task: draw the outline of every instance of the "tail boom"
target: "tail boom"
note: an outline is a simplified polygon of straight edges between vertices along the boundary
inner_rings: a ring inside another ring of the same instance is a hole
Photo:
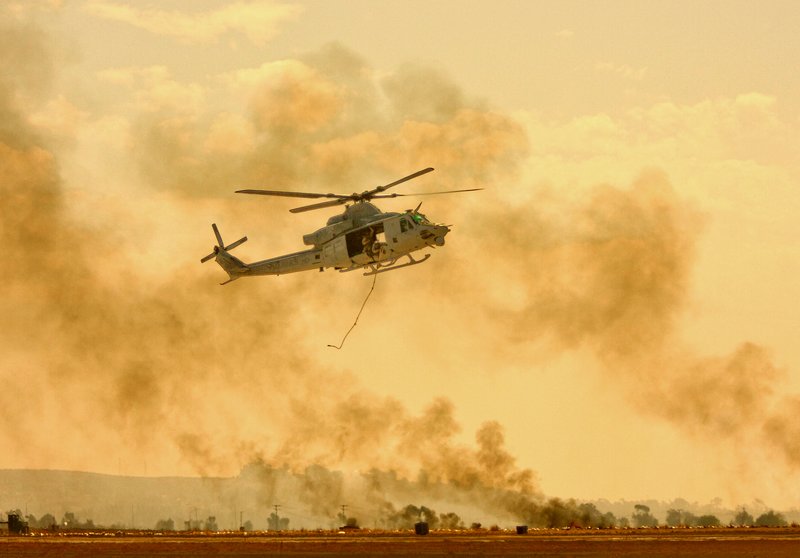
[[[237,258],[225,250],[215,247],[215,261],[225,270],[229,278],[223,285],[242,277],[268,275],[279,275],[315,269],[322,267],[321,260],[321,250],[309,250],[281,256],[248,264]]]
[[[247,240],[247,236],[226,246],[223,241],[216,224],[211,224],[218,244],[214,246],[212,253],[201,259],[201,263],[214,259],[228,275],[228,279],[223,285],[231,282],[241,277],[265,275],[279,275],[315,269],[323,267],[322,258],[322,251],[318,249],[313,249],[280,256],[248,264],[230,254],[230,250],[238,246]]]
[[[248,274],[253,276],[260,275],[279,275],[315,269],[323,267],[322,260],[322,251],[318,249],[313,249],[280,256],[246,265],[249,270]]]

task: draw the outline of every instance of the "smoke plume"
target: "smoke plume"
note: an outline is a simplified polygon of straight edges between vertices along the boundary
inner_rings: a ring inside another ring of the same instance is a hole
[[[141,263],[117,253],[96,225],[71,219],[56,154],[26,117],[17,99],[46,96],[46,78],[2,82],[3,133],[1,139],[3,242],[11,255],[2,271],[8,295],[4,301],[3,382],[13,388],[2,391],[4,446],[20,466],[78,468],[125,472],[145,467],[163,473],[178,465],[205,476],[233,471],[256,458],[298,470],[298,498],[316,515],[330,515],[341,499],[341,476],[328,468],[338,465],[376,466],[408,476],[422,475],[429,484],[512,489],[535,495],[533,473],[519,469],[505,449],[500,425],[488,422],[479,432],[477,451],[452,440],[459,431],[451,403],[439,398],[418,417],[408,412],[400,402],[358,388],[350,376],[304,356],[301,301],[322,304],[326,296],[309,288],[310,280],[272,285],[268,297],[244,289],[223,291],[205,274],[174,271],[154,282],[135,270]],[[187,89],[154,87],[171,79],[160,71],[134,72],[128,76],[143,89],[137,96],[149,103],[130,128],[140,173],[151,185],[181,194],[160,199],[187,212],[201,208],[205,197],[218,193],[220,183],[257,183],[267,174],[287,187],[319,181],[351,179],[371,170],[360,165],[365,147],[386,153],[374,164],[384,176],[419,164],[428,142],[443,134],[452,135],[448,150],[474,149],[460,144],[477,121],[482,123],[492,150],[475,154],[474,163],[488,170],[525,144],[522,134],[510,120],[466,106],[460,95],[441,95],[435,100],[440,122],[408,122],[397,117],[405,95],[418,96],[397,83],[379,118],[361,99],[379,97],[377,83],[363,81],[364,63],[339,47],[332,47],[304,61],[269,65],[253,90],[248,121],[205,113],[175,102]],[[16,75],[10,64],[48,68],[47,41],[37,32],[14,28],[21,49],[3,60],[2,75]],[[60,444],[75,451],[50,447],[44,424],[58,425]],[[215,133],[243,141],[221,152]],[[124,271],[110,279],[103,271],[107,263]],[[443,76],[438,82],[443,89],[456,90]],[[220,202],[220,213],[232,211]],[[145,263],[156,259],[144,253]]]
[[[415,414],[398,400],[364,388],[351,369],[337,368],[309,347],[359,296],[314,275],[221,288],[197,261],[212,245],[206,215],[213,215],[225,233],[231,223],[244,227],[242,204],[230,194],[237,186],[306,190],[359,190],[429,165],[437,166],[436,188],[486,187],[482,199],[452,198],[447,207],[464,224],[459,251],[439,258],[449,271],[424,284],[402,285],[434,309],[468,299],[451,314],[478,329],[470,356],[498,363],[515,362],[516,348],[533,344],[540,358],[580,348],[592,353],[609,380],[630,394],[633,407],[710,438],[742,443],[756,439],[798,465],[797,436],[791,422],[797,400],[775,401],[780,372],[764,348],[745,342],[728,357],[700,356],[677,337],[676,325],[686,309],[695,247],[704,217],[676,193],[664,171],[646,170],[628,187],[598,185],[578,202],[552,191],[533,189],[532,204],[522,200],[521,165],[532,146],[518,122],[465,95],[444,72],[411,65],[381,78],[360,56],[337,44],[313,53],[216,76],[214,84],[182,82],[163,67],[111,69],[100,76],[124,100],[122,148],[112,153],[128,163],[102,177],[109,184],[123,184],[96,216],[70,206],[61,169],[64,154],[31,122],[30,113],[49,96],[54,65],[47,35],[6,16],[0,35],[0,236],[7,258],[0,269],[6,294],[1,309],[2,340],[0,408],[5,454],[16,456],[12,466],[166,473],[177,470],[204,475],[232,474],[253,461],[297,474],[293,490],[313,513],[331,515],[346,489],[336,467],[375,471],[366,477],[372,506],[411,501],[420,491],[446,501],[509,514],[536,524],[560,523],[563,508],[578,514],[578,504],[543,500],[534,472],[518,465],[506,447],[502,425],[489,419],[478,428],[474,442],[464,443],[453,403],[432,393],[429,404]],[[246,232],[281,243],[296,242],[296,229],[286,230],[284,208],[266,213],[261,211]],[[396,291],[382,299],[386,321],[405,310],[410,299]],[[363,347],[352,368],[380,367],[380,347]],[[405,501],[381,496],[388,486],[408,488]],[[270,474],[263,473],[265,500],[277,490]],[[420,334],[410,333],[407,342],[431,342]],[[210,99],[227,95],[224,109]]]
[[[791,468],[798,464],[791,422],[793,399],[779,400],[778,393],[786,375],[774,362],[769,350],[753,342],[743,342],[727,356],[704,356],[680,339],[676,328],[690,306],[689,291],[696,247],[706,217],[676,193],[665,173],[655,169],[646,170],[626,189],[608,185],[597,186],[576,202],[545,189],[527,205],[506,204],[490,209],[483,207],[471,218],[483,225],[476,230],[493,229],[492,235],[473,236],[473,261],[491,251],[516,279],[506,291],[516,293],[513,300],[492,297],[491,289],[463,270],[473,283],[467,290],[486,290],[489,303],[483,309],[483,319],[504,330],[506,339],[517,345],[533,344],[541,358],[571,350],[589,350],[601,365],[607,379],[628,393],[634,409],[663,418],[694,437],[730,442],[746,470],[755,443],[768,457],[777,452]],[[442,291],[464,287],[443,282]],[[504,227],[491,226],[503,221]]]

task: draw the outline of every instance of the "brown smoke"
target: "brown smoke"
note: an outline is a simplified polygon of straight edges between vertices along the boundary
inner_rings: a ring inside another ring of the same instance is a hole
[[[328,296],[311,288],[311,278],[273,284],[256,297],[258,286],[221,290],[191,257],[197,271],[172,274],[156,283],[136,271],[142,263],[114,254],[104,235],[68,218],[56,156],[37,135],[14,102],[24,84],[4,83],[2,111],[9,114],[2,140],[3,241],[12,257],[2,271],[10,297],[5,299],[3,382],[14,387],[3,392],[5,446],[21,465],[130,471],[149,463],[150,471],[164,472],[181,462],[204,476],[233,471],[256,457],[303,472],[295,486],[300,499],[315,513],[325,515],[341,503],[341,478],[324,467],[343,463],[399,469],[406,477],[422,473],[428,483],[496,486],[535,491],[531,472],[518,470],[504,447],[499,425],[490,423],[479,432],[479,452],[451,441],[459,429],[450,402],[438,400],[418,418],[409,414],[399,402],[361,390],[348,376],[304,356],[302,303],[324,307]],[[507,155],[501,144],[507,140],[509,152],[519,149],[520,129],[499,115],[484,115],[457,99],[450,118],[439,123],[407,122],[392,115],[374,123],[372,107],[362,108],[358,100],[377,95],[373,82],[366,91],[349,92],[334,80],[351,80],[364,64],[338,47],[277,71],[277,78],[255,89],[251,107],[252,127],[259,132],[251,148],[220,153],[209,147],[210,124],[221,116],[178,111],[167,101],[140,115],[131,129],[140,170],[154,188],[178,190],[185,198],[170,201],[188,212],[198,208],[195,194],[209,195],[228,190],[231,183],[256,183],[267,171],[285,187],[316,180],[358,176],[370,170],[359,170],[365,133],[377,150],[394,152],[376,164],[383,177],[418,166],[429,135],[455,134],[448,148],[455,152],[476,120],[486,123],[486,140],[494,146],[473,163],[487,169]],[[32,410],[42,422],[59,425],[59,444],[76,450],[47,449],[47,432],[21,417]],[[124,272],[110,281],[99,273],[110,260]],[[397,86],[392,103],[400,103],[404,88]],[[390,164],[391,156],[409,151],[414,153]],[[37,67],[47,67],[45,61],[30,60]],[[270,112],[277,103],[285,112]],[[147,264],[158,260],[144,253]],[[358,108],[353,115],[341,107]],[[221,202],[219,212],[230,212]]]
[[[474,216],[477,223],[473,231],[492,230],[492,234],[475,237],[476,256],[487,253],[512,267],[513,279],[523,291],[522,302],[511,308],[496,307],[493,311],[518,340],[542,339],[560,350],[589,345],[605,358],[617,358],[650,351],[663,340],[683,306],[692,259],[698,220],[696,214],[680,200],[662,172],[652,170],[643,173],[627,190],[607,185],[597,187],[578,203],[556,205],[548,198],[535,198],[527,205],[484,207]]]
[[[118,254],[103,232],[68,217],[57,155],[26,119],[27,105],[44,96],[52,68],[45,39],[38,30],[8,23],[0,43],[0,238],[5,248],[2,382],[11,387],[0,392],[5,452],[29,466],[135,471],[145,455],[151,470],[166,472],[181,464],[202,475],[230,473],[254,459],[305,475],[294,484],[308,506],[326,515],[341,504],[342,479],[327,469],[341,465],[377,469],[411,487],[531,518],[565,507],[561,502],[543,508],[533,472],[519,467],[505,448],[501,425],[488,421],[478,430],[475,446],[456,443],[460,428],[451,402],[437,398],[417,416],[395,400],[365,390],[348,374],[314,358],[305,341],[310,332],[332,322],[342,310],[330,293],[314,275],[220,288],[196,260],[173,250],[165,265],[154,254]],[[444,304],[465,292],[473,303],[460,311],[502,340],[499,347],[478,345],[497,362],[514,359],[505,353],[517,343],[536,342],[544,354],[582,347],[594,352],[611,380],[623,386],[642,409],[709,436],[729,435],[733,424],[761,433],[794,464],[798,459],[790,418],[797,405],[792,399],[763,420],[773,403],[769,380],[780,377],[765,350],[747,343],[726,358],[695,356],[676,339],[675,323],[685,308],[700,217],[672,188],[664,172],[647,170],[628,188],[597,186],[581,202],[568,202],[552,192],[523,206],[511,191],[529,146],[522,128],[510,118],[469,99],[442,73],[410,65],[380,81],[360,57],[335,44],[301,58],[267,65],[256,79],[242,116],[182,102],[193,90],[158,72],[137,74],[136,92],[177,91],[173,96],[142,95],[151,103],[132,117],[129,155],[138,165],[137,194],[170,202],[164,212],[180,227],[211,200],[217,214],[232,221],[239,207],[229,191],[241,186],[350,191],[362,189],[428,165],[437,166],[436,187],[488,187],[480,199],[454,198],[449,207],[459,209],[461,250],[446,259],[450,272],[423,287]],[[514,286],[519,298],[512,301],[480,296],[497,271]],[[43,424],[57,424],[60,447],[54,447]],[[169,269],[157,282],[146,272],[163,265]],[[274,231],[281,218],[270,213],[264,230]],[[111,280],[102,273],[112,267],[126,270]],[[159,88],[147,80],[168,80],[173,87]],[[383,478],[377,473],[372,480],[377,495]],[[267,479],[264,498],[275,497]],[[241,75],[233,85],[244,89]]]
[[[665,379],[661,394],[654,404],[659,411],[677,422],[681,422],[703,428],[712,436],[734,435],[743,429],[756,424],[769,412],[769,405],[774,393],[774,386],[782,377],[765,348],[746,342],[729,356],[722,358],[691,359],[683,369],[679,368],[672,373],[672,377]]]
[[[543,355],[579,348],[590,349],[602,364],[606,376],[629,393],[634,408],[662,417],[693,436],[727,441],[740,451],[756,445],[769,453],[776,451],[794,468],[798,463],[791,422],[793,402],[786,400],[776,412],[776,394],[786,374],[775,365],[768,349],[747,341],[726,356],[703,356],[677,338],[676,323],[686,312],[695,245],[705,217],[677,195],[663,171],[646,170],[626,189],[605,185],[594,188],[578,203],[547,190],[526,205],[481,206],[471,219],[480,225],[470,232],[493,232],[471,238],[475,249],[466,261],[479,261],[489,253],[501,263],[500,271],[516,279],[517,295],[513,304],[502,298],[483,307],[483,319],[507,330],[506,338],[518,343],[535,343]],[[467,290],[480,290],[480,279],[462,269],[463,274],[472,284]],[[465,287],[442,281],[441,290],[452,292]],[[747,460],[752,451],[741,451],[739,458]]]
[[[782,399],[776,410],[763,422],[763,434],[770,445],[794,468],[800,467],[800,427],[798,427],[797,418],[800,412],[800,398],[793,396]]]
[[[231,79],[238,88],[252,87],[247,126],[243,136],[226,136],[225,150],[218,150],[214,135],[227,128],[212,123],[233,119],[226,113],[213,114],[177,109],[178,99],[160,97],[135,121],[133,142],[143,175],[156,187],[191,195],[230,192],[230,185],[269,186],[286,189],[361,189],[433,162],[440,170],[436,184],[469,186],[482,185],[490,178],[499,179],[514,172],[528,145],[521,127],[508,117],[480,108],[480,104],[467,102],[448,78],[430,70],[409,67],[379,83],[367,77],[374,73],[358,56],[338,45],[331,45],[300,59],[265,64],[255,76],[235,74]],[[148,87],[148,81],[140,76],[138,87]],[[169,75],[157,78],[171,84]],[[418,109],[409,113],[409,103]],[[388,95],[388,105],[380,101]]]

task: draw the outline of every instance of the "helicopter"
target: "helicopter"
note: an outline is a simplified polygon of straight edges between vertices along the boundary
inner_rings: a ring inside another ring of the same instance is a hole
[[[363,275],[368,276],[423,263],[431,254],[415,259],[412,253],[428,247],[442,247],[451,226],[431,222],[420,210],[421,202],[415,209],[402,212],[383,212],[369,201],[375,199],[463,192],[482,190],[478,188],[411,194],[392,193],[384,194],[385,190],[435,170],[428,167],[385,185],[350,195],[251,189],[237,190],[235,193],[312,199],[331,198],[325,201],[290,209],[293,214],[345,204],[344,212],[329,218],[325,226],[312,233],[303,236],[303,241],[310,249],[247,264],[231,254],[231,250],[248,240],[246,236],[226,246],[216,224],[211,225],[217,242],[211,253],[201,259],[201,263],[214,259],[227,273],[229,278],[222,286],[242,277],[285,274],[317,269],[321,272],[330,267],[343,273],[365,269]]]

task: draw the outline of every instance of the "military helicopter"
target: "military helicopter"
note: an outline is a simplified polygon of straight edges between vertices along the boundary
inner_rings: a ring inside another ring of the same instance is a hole
[[[279,275],[315,269],[333,268],[341,272],[365,270],[364,276],[372,275],[419,264],[427,260],[431,254],[415,260],[411,253],[429,247],[443,246],[451,226],[433,223],[419,211],[421,203],[413,210],[409,209],[402,213],[381,211],[369,201],[376,199],[475,191],[483,189],[477,188],[415,194],[383,194],[386,190],[434,170],[431,166],[390,183],[362,192],[349,195],[251,189],[237,190],[236,193],[299,198],[331,198],[330,200],[290,209],[292,214],[347,204],[343,213],[330,217],[325,226],[312,233],[303,236],[303,241],[310,249],[251,263],[244,263],[229,252],[246,241],[244,237],[226,246],[216,225],[211,225],[217,241],[212,253],[202,258],[201,263],[214,259],[227,273],[230,278],[223,285],[242,277],[265,275]],[[403,256],[409,260],[401,262]]]

